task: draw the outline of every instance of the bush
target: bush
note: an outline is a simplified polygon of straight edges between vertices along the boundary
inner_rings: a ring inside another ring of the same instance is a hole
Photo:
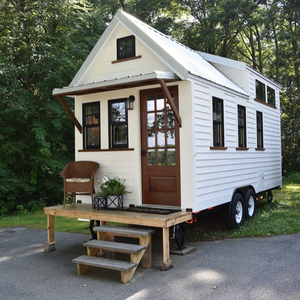
[[[287,182],[285,183],[289,183],[300,184],[300,173],[293,173],[289,175],[289,176],[285,178],[283,179]]]

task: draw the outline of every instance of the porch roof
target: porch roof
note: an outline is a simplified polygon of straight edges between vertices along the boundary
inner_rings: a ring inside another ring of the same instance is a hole
[[[69,96],[82,95],[101,92],[109,91],[127,88],[140,86],[144,85],[148,85],[159,84],[159,80],[163,80],[167,82],[177,81],[181,79],[175,74],[171,72],[165,72],[155,71],[150,73],[131,76],[130,75],[122,78],[118,78],[85,84],[77,85],[70,86],[53,90],[53,96]]]

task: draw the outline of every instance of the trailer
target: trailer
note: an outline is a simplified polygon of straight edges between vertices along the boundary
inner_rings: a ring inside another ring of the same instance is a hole
[[[132,193],[124,195],[123,206],[165,208],[198,213],[222,207],[229,213],[226,222],[229,229],[241,226],[246,218],[252,218],[255,214],[257,200],[263,197],[272,200],[271,190],[282,188],[280,109],[280,86],[245,63],[192,50],[149,26],[125,12],[118,11],[68,87],[53,89],[53,95],[58,98],[75,125],[75,161],[96,161],[100,166],[94,181],[96,189],[104,176],[120,176],[126,180],[127,189]],[[67,106],[66,96],[74,98],[75,113]],[[90,197],[80,196],[81,201],[90,203]]]

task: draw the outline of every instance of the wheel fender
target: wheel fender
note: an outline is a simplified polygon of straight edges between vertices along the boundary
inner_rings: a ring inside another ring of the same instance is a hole
[[[239,187],[234,189],[232,193],[231,201],[230,202],[229,209],[230,209],[232,201],[236,193],[237,193],[241,194],[244,200],[245,200],[247,193],[249,189],[252,189],[255,194],[256,194],[254,187],[251,185],[246,185],[248,186]]]

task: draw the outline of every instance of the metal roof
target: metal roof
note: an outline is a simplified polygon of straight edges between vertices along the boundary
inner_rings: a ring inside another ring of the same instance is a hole
[[[180,43],[171,37],[164,34],[158,31],[134,17],[123,11],[118,11],[115,17],[117,19],[137,36],[149,48],[157,55],[182,79],[188,79],[190,74],[192,74],[230,89],[245,95],[249,95],[245,91],[227,77],[202,57],[199,53]]]
[[[113,19],[76,75],[68,87],[61,89],[55,89],[52,95],[62,94],[67,95],[70,91],[74,96],[76,92],[86,90],[87,83],[80,82],[84,74],[89,71],[89,67],[96,62],[98,53],[108,37],[115,27],[118,22],[122,24],[136,36],[153,53],[166,65],[182,80],[189,79],[193,75],[234,91],[245,96],[249,96],[246,92],[222,73],[216,68],[202,57],[200,54],[178,42],[172,38],[158,31],[125,12],[119,10]],[[108,86],[109,84],[116,85],[119,79],[117,78],[114,80],[103,82],[97,82],[89,83],[90,88],[98,86],[100,90],[102,86]],[[139,78],[129,77],[124,81],[131,82]]]

